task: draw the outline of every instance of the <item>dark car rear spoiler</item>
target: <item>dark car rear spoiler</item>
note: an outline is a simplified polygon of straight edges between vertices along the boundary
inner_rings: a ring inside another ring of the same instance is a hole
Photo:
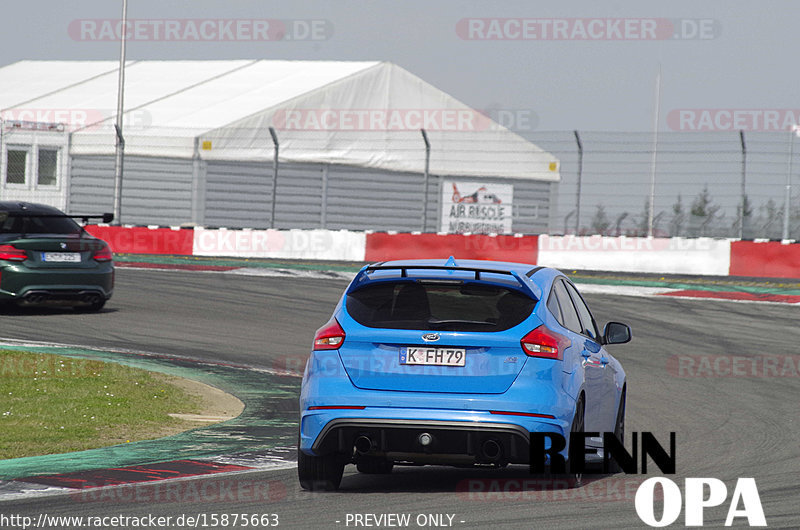
[[[408,270],[456,271],[474,273],[474,281],[482,281],[481,274],[497,274],[510,276],[518,282],[521,288],[525,292],[537,301],[541,299],[541,294],[540,290],[526,281],[516,272],[512,270],[503,270],[484,268],[467,267],[454,265],[393,265],[375,264],[365,266],[359,271],[347,290],[347,294],[361,287],[361,283],[369,279],[369,273],[381,270],[400,270],[400,278],[408,278]]]
[[[30,212],[12,212],[4,211],[0,213],[0,223],[4,221],[9,217],[26,217],[49,218],[65,218],[81,219],[84,224],[88,223],[89,219],[102,219],[102,223],[109,223],[113,221],[114,217],[114,213],[108,213],[89,215],[78,215],[56,214],[41,214]]]

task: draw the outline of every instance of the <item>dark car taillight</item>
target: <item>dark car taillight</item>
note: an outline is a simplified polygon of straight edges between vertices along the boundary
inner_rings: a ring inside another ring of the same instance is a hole
[[[112,252],[107,244],[103,243],[104,246],[100,249],[95,251],[93,257],[94,260],[101,262],[111,261],[113,258]]]
[[[0,245],[0,260],[23,261],[27,259],[27,254],[25,250],[19,249],[11,245]]]
[[[334,350],[339,348],[342,344],[345,338],[345,333],[335,318],[332,318],[329,322],[317,330],[314,339],[313,350]]]
[[[571,343],[569,339],[541,325],[530,332],[521,339],[521,345],[526,355],[533,357],[538,357],[559,360],[563,360],[563,352]]]

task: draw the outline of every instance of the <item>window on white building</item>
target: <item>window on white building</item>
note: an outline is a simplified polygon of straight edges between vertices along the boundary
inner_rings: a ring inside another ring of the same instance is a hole
[[[26,184],[28,150],[16,148],[10,148],[7,150],[6,169],[6,174],[5,176],[7,184]]]
[[[38,160],[37,185],[42,186],[55,186],[57,182],[58,154],[58,149],[42,148],[40,147],[38,151]]]

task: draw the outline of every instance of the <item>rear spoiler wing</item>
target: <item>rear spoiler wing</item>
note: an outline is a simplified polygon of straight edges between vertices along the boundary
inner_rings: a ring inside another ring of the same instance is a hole
[[[481,274],[494,274],[511,276],[520,285],[521,289],[538,301],[542,296],[541,290],[537,286],[526,281],[515,271],[481,268],[441,265],[392,265],[375,264],[365,266],[360,270],[348,288],[346,294],[349,294],[360,287],[363,282],[369,279],[369,273],[382,270],[400,270],[400,278],[409,278],[408,271],[419,270],[446,271],[453,271],[473,273],[473,279],[476,281],[481,281]]]
[[[108,213],[89,215],[78,215],[56,214],[40,214],[25,212],[5,212],[0,212],[0,222],[4,221],[9,217],[26,217],[49,218],[65,218],[81,219],[84,224],[88,223],[89,219],[101,219],[103,223],[111,223],[114,219],[114,213]]]

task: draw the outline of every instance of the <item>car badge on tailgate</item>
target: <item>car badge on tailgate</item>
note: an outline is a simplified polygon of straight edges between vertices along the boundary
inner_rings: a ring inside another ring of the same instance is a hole
[[[434,342],[439,340],[440,336],[438,333],[426,333],[422,335],[422,339],[426,342]]]
[[[62,249],[66,249],[67,248],[67,244],[63,242],[62,243],[61,241],[60,246]]]

